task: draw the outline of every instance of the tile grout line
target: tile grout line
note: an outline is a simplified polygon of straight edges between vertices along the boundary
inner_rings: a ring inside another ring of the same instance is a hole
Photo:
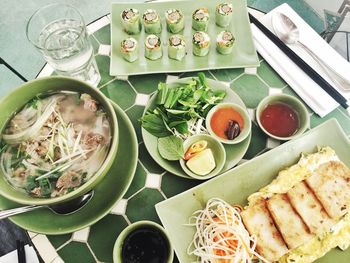
[[[92,249],[90,245],[87,241],[83,242],[85,243],[89,250],[96,262],[100,262],[96,256],[94,251]]]
[[[99,87],[98,88],[99,90],[103,88],[111,83],[116,80],[117,80],[117,77],[114,77],[114,78],[108,81]]]
[[[150,173],[150,172],[144,165],[139,158],[138,161],[139,162],[141,167],[146,171],[146,175]]]
[[[146,186],[143,186],[142,188],[137,191],[128,198],[125,200],[129,201],[131,199],[143,190],[146,189]]]

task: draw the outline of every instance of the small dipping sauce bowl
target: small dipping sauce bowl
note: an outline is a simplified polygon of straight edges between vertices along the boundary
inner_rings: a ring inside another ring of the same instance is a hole
[[[239,105],[234,103],[219,103],[210,110],[207,115],[206,120],[206,127],[211,136],[215,137],[216,139],[225,144],[236,144],[241,142],[248,137],[251,131],[251,121],[246,109]]]
[[[118,237],[115,243],[113,251],[113,263],[150,263],[155,262],[172,263],[174,255],[173,247],[164,228],[158,224],[151,221],[139,221],[130,225],[123,230]]]
[[[295,97],[285,94],[276,94],[264,98],[259,104],[256,111],[256,119],[261,129],[269,136],[275,139],[284,141],[293,139],[304,133],[309,126],[309,115],[307,109],[303,103]]]
[[[206,175],[199,175],[193,172],[187,167],[186,163],[188,162],[183,159],[180,159],[180,164],[185,173],[191,177],[195,179],[202,180],[206,180],[215,176],[223,169],[226,159],[226,153],[225,149],[221,143],[215,137],[205,134],[199,134],[191,136],[184,141],[184,149],[186,153],[190,146],[197,142],[202,141],[207,141],[207,149],[210,149],[214,157],[215,161],[215,168]]]

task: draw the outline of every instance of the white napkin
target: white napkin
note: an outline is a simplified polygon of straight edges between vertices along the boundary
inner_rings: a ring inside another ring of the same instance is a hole
[[[27,263],[39,263],[39,261],[36,253],[33,247],[28,245],[25,245],[24,248],[25,248],[26,260]],[[0,258],[0,263],[14,263],[18,262],[17,251],[18,250],[15,250],[1,257]]]
[[[252,28],[253,36],[257,50],[264,58],[275,70],[305,102],[313,111],[321,117],[323,117],[340,105],[301,69],[289,59],[287,55],[282,51],[254,25],[252,23]],[[271,21],[272,15],[276,12],[282,13],[289,17],[297,26],[300,32],[300,41],[311,49],[315,53],[325,61],[340,74],[349,79],[350,75],[350,64],[340,55],[309,26],[288,4],[282,4],[261,18],[260,22],[273,32]],[[290,48],[314,69],[327,81],[334,87],[348,100],[350,99],[350,91],[344,91],[337,87],[326,74],[320,66],[313,59],[307,52],[297,45],[289,45]]]

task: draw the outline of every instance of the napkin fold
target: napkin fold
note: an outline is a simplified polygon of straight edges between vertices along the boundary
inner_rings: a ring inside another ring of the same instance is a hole
[[[252,31],[255,44],[257,50],[274,69],[305,102],[313,111],[321,117],[325,116],[340,105],[301,69],[282,51],[252,23]],[[315,53],[325,61],[341,75],[348,79],[350,78],[350,64],[339,54],[324,40],[287,4],[282,4],[271,11],[258,20],[265,25],[270,31],[274,33],[271,20],[273,15],[277,12],[283,13],[291,19],[297,26],[300,32],[300,41],[311,49]],[[335,88],[348,100],[350,99],[350,91],[344,91],[332,81],[318,64],[303,48],[298,45],[288,45],[292,50],[314,69],[327,81]]]
[[[39,261],[36,253],[33,247],[28,245],[25,245],[24,248],[25,248],[26,260],[27,263],[39,263]],[[1,257],[0,258],[0,263],[14,263],[18,262],[17,251],[18,250],[15,250]]]

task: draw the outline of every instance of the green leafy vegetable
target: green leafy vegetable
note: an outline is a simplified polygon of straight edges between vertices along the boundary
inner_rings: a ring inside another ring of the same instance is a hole
[[[172,135],[172,136],[165,137],[161,138],[158,139],[158,150],[160,154],[164,159],[171,160],[177,160],[181,159],[184,155],[184,152],[183,143],[182,139]]]
[[[157,137],[165,137],[171,135],[177,135],[181,134],[185,136],[189,133],[188,121],[206,117],[207,113],[213,106],[222,101],[226,94],[224,90],[217,90],[213,91],[208,84],[204,73],[199,73],[198,78],[194,78],[176,87],[170,87],[166,84],[161,82],[158,86],[158,91],[156,99],[157,107],[153,110],[148,111],[140,120],[143,128],[152,134]]]

